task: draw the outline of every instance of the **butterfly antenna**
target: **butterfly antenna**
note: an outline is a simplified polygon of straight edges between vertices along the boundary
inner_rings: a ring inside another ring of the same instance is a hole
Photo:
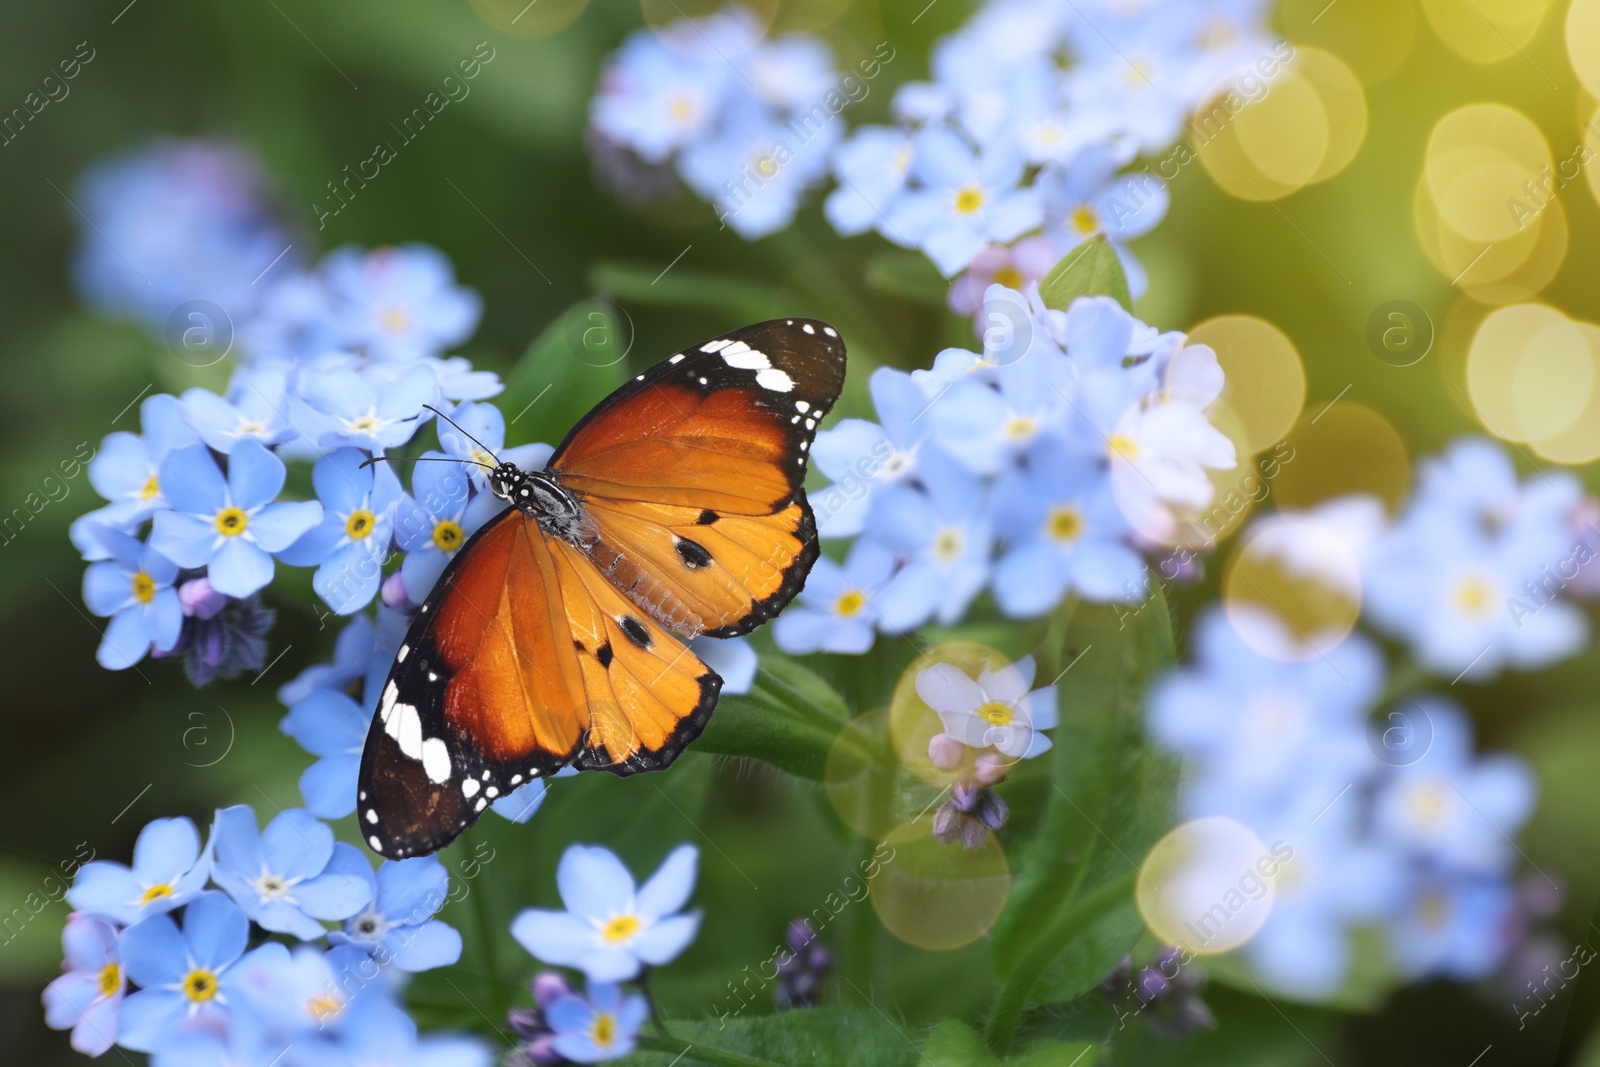
[[[447,422],[454,427],[486,453],[494,459],[496,464],[500,463],[498,457],[486,446],[474,437],[452,419],[441,411],[431,405],[422,405],[427,410],[433,411],[435,415]]]
[[[495,469],[492,465],[476,460],[451,457],[415,457],[382,455],[371,457],[360,465],[358,469],[365,469],[381,461],[394,462],[441,462],[474,464],[491,471]]]

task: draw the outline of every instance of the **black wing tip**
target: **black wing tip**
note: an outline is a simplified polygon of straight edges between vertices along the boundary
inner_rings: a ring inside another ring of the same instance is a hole
[[[602,762],[586,748],[573,763],[581,770],[603,770],[621,777],[628,777],[636,774],[667,769],[688,746],[701,735],[719,700],[723,679],[708,666],[705,673],[699,677],[700,699],[694,710],[681,719],[661,747],[654,750],[641,750],[624,762]]]

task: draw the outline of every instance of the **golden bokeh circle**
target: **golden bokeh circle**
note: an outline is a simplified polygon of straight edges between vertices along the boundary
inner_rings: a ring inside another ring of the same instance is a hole
[[[1411,466],[1405,443],[1391,422],[1372,408],[1345,398],[1305,416],[1284,442],[1288,451],[1279,458],[1280,470],[1273,484],[1281,509],[1307,509],[1325,501],[1352,494],[1369,494],[1383,501],[1391,515],[1397,513],[1410,491]]]
[[[1414,46],[1418,23],[1415,0],[1341,0],[1332,6],[1325,0],[1281,0],[1277,10],[1287,35],[1296,42],[1314,40],[1340,57],[1353,71],[1363,85],[1370,86],[1385,80],[1402,65]]]
[[[1359,617],[1362,601],[1361,571],[1354,547],[1342,531],[1312,513],[1277,513],[1255,521],[1227,562],[1222,581],[1223,611],[1241,640],[1261,656],[1283,662],[1305,662],[1324,656],[1348,638]]]
[[[1578,78],[1590,95],[1600,98],[1600,0],[1573,0],[1568,9],[1565,26],[1565,42],[1569,60]]]
[[[1194,955],[1215,955],[1232,951],[1247,943],[1265,925],[1275,903],[1277,858],[1251,829],[1231,818],[1212,816],[1184,822],[1162,837],[1144,858],[1135,887],[1135,903],[1148,929],[1162,943],[1175,945]]]
[[[969,849],[960,844],[942,844],[932,834],[932,818],[925,816],[900,825],[883,837],[883,843],[894,850],[892,856],[883,862],[869,899],[888,932],[907,944],[933,951],[947,951],[967,945],[987,934],[999,917],[1009,895],[1011,875],[1004,851],[993,834],[988,834],[979,849]]]
[[[1477,417],[1487,431],[1513,443],[1548,438],[1565,430],[1582,410],[1587,400],[1591,374],[1589,348],[1584,336],[1566,316],[1548,305],[1532,303],[1497,308],[1480,323],[1466,355],[1465,377],[1469,399]],[[1583,389],[1582,395],[1561,397],[1562,391]],[[1579,381],[1565,376],[1579,373]]]
[[[482,20],[492,28],[512,36],[523,38],[538,38],[548,36],[565,28],[581,16],[590,0],[539,0],[535,4],[525,0],[471,0],[472,7]]]
[[[1138,527],[1139,532],[1157,543],[1200,552],[1209,551],[1241,526],[1264,494],[1261,473],[1252,457],[1247,433],[1243,423],[1227,404],[1219,400],[1207,409],[1207,420],[1235,446],[1236,464],[1232,469],[1205,469],[1213,490],[1212,500],[1208,506],[1195,512],[1178,515],[1177,527],[1153,531]]]
[[[1329,126],[1327,149],[1321,162],[1311,179],[1312,183],[1325,182],[1339,174],[1354,160],[1366,138],[1369,116],[1365,93],[1359,78],[1341,59],[1329,52],[1316,48],[1302,47],[1297,49],[1295,69],[1315,88],[1324,107]]]
[[[1305,403],[1306,377],[1300,355],[1289,337],[1274,325],[1258,317],[1246,315],[1223,315],[1205,321],[1190,330],[1188,343],[1211,346],[1226,376],[1226,385],[1220,398],[1242,425],[1248,453],[1259,453],[1279,441],[1294,425]]]
[[[1468,239],[1482,244],[1511,239],[1522,229],[1522,220],[1508,205],[1527,196],[1525,182],[1538,180],[1553,161],[1547,139],[1537,125],[1517,109],[1497,102],[1465,105],[1443,116],[1431,131],[1425,153],[1424,173],[1429,192],[1441,223]]]
[[[640,0],[641,13],[646,24],[656,30],[668,47],[680,40],[697,51],[707,47],[706,39],[696,34],[660,33],[665,30],[671,30],[686,19],[698,21],[710,18],[729,8],[725,0]],[[758,18],[762,35],[771,29],[778,15],[780,0],[740,0],[739,6]]]
[[[1550,0],[1421,0],[1423,11],[1431,28],[1446,46],[1465,59],[1482,64],[1495,63],[1515,56],[1535,36]]]
[[[1329,150],[1332,125],[1327,107],[1313,84],[1296,63],[1281,72],[1261,99],[1245,107],[1234,117],[1233,128],[1245,159],[1269,179],[1284,186],[1297,189],[1312,182]]]
[[[832,807],[841,820],[855,832],[870,839],[880,839],[905,818],[903,807],[904,773],[891,747],[888,726],[889,711],[885,708],[864,713],[848,722],[833,742],[826,762],[824,788]]]
[[[1600,326],[1586,322],[1579,322],[1574,325],[1589,349],[1591,366],[1590,380],[1593,384],[1581,410],[1566,429],[1552,436],[1532,441],[1531,446],[1538,455],[1553,462],[1572,465],[1585,464],[1600,459]]]

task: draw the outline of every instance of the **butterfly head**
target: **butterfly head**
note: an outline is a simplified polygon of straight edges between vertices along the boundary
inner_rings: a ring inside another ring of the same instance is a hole
[[[528,475],[512,463],[503,462],[495,466],[487,478],[492,494],[511,503],[525,502],[528,495],[527,490]]]

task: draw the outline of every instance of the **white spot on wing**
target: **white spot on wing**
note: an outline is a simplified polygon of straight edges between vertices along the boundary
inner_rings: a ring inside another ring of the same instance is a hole
[[[776,392],[788,392],[793,389],[794,383],[791,377],[784,371],[774,368],[759,370],[756,376],[756,381],[762,388]]]
[[[421,758],[425,772],[430,780],[436,783],[442,783],[450,778],[451,764],[447,745],[442,738],[428,738],[421,743]]]
[[[488,786],[485,791],[485,796],[492,799],[498,795],[499,791],[496,786]]]
[[[383,693],[380,705],[380,716],[387,726],[390,719],[393,707],[398,695],[397,685],[394,680],[390,678]]]
[[[409,645],[402,645],[399,650],[397,656],[397,662],[404,662],[405,659],[409,651]]]
[[[708,342],[701,346],[701,351],[707,353],[714,353],[727,346],[732,343],[729,339],[723,338]]]
[[[685,358],[681,353],[673,356],[668,360],[669,364],[675,364],[681,361]]]
[[[475,810],[481,812],[487,805],[487,799],[480,798],[475,805]]]
[[[400,703],[395,705],[393,717],[386,723],[386,730],[397,742],[403,755],[414,760],[421,758],[422,738],[420,719],[416,708],[412,705]]]
[[[834,338],[838,337],[837,331],[831,327],[823,326],[823,332],[828,336]]]
[[[804,414],[810,410],[810,405],[808,401],[802,400],[797,400],[795,403],[795,408],[799,413]]]
[[[814,334],[815,332],[814,328],[808,323],[806,324],[802,324],[802,329],[805,333],[810,334]]]
[[[381,840],[375,835],[370,835],[368,841],[374,851],[381,851]]]
[[[725,363],[733,368],[761,371],[771,367],[770,361],[765,353],[751,348],[742,341],[733,343],[720,352]]]
[[[522,780],[522,776],[519,774],[514,774],[510,780],[510,784],[514,786],[519,784]]]
[[[478,793],[480,788],[480,783],[475,779],[468,778],[462,782],[462,791],[465,798],[470,799]]]
[[[377,812],[373,809],[368,809],[366,813],[366,817],[369,824],[376,824],[378,821],[378,817]]]

